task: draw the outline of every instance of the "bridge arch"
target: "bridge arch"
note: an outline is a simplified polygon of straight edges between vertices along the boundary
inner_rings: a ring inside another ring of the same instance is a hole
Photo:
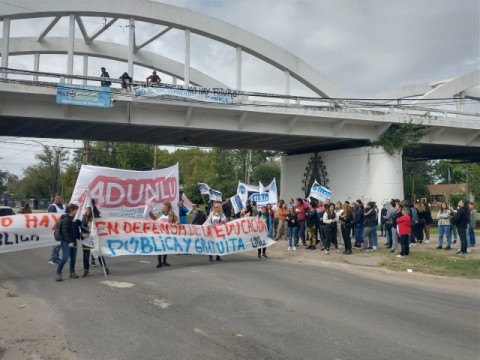
[[[197,34],[231,46],[237,49],[237,84],[241,84],[241,53],[246,52],[284,72],[287,84],[291,76],[322,97],[342,97],[342,92],[339,86],[330,80],[323,74],[288,51],[272,43],[261,37],[235,26],[211,17],[174,6],[143,0],[117,0],[113,8],[111,0],[53,0],[42,3],[42,9],[35,10],[39,5],[38,1],[30,0],[17,0],[15,6],[5,3],[0,3],[0,20],[4,20],[4,39],[5,29],[8,36],[10,20],[46,17],[54,17],[51,23],[42,33],[38,39],[41,40],[62,16],[70,16],[70,29],[74,28],[74,22],[77,22],[84,38],[86,47],[95,44],[95,38],[101,29],[90,36],[83,25],[81,16],[102,17],[113,18],[112,23],[118,19],[128,19],[130,23],[129,46],[126,58],[129,64],[129,72],[132,73],[134,53],[143,53],[141,49],[136,52],[134,28],[135,21],[142,21],[148,23],[161,25],[185,31],[186,48],[185,53],[185,66],[183,78],[186,83],[190,83],[190,33]],[[1,50],[3,54],[9,54],[9,45],[5,38]],[[72,32],[70,30],[69,57],[73,57],[75,50],[72,46]],[[2,55],[2,68],[8,63],[8,56]],[[151,39],[162,35],[156,34]]]

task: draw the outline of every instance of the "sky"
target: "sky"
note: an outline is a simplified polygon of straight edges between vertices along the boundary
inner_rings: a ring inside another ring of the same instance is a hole
[[[385,90],[410,84],[430,82],[453,78],[480,69],[480,2],[476,0],[244,0],[164,0],[160,2],[189,9],[227,22],[260,36],[289,51],[311,65],[340,86],[348,97],[363,98]],[[235,48],[193,34],[191,40],[192,53],[191,66],[220,80],[230,87],[235,87]],[[248,91],[283,92],[283,73],[246,53],[243,57],[243,88]],[[34,154],[42,150],[43,146],[27,139],[0,138],[0,169],[6,170],[22,177],[23,169],[35,162]],[[145,48],[178,61],[183,61],[183,31],[172,30]],[[12,21],[11,36],[35,36],[48,24],[49,19]],[[112,77],[118,77],[126,68],[125,64],[98,59],[89,59],[89,75],[99,76],[99,67],[106,66]],[[99,40],[128,44],[128,30],[126,21],[119,21],[102,35]],[[66,56],[42,56],[40,71],[66,72]],[[159,26],[139,22],[136,27],[137,44],[159,30]],[[10,67],[33,70],[33,56],[10,57]],[[49,36],[64,36],[69,23],[65,17],[52,30]],[[91,33],[103,23],[102,18],[84,18],[86,28]],[[293,79],[290,93],[298,95],[314,95]],[[134,79],[143,81],[151,69],[135,67]],[[74,72],[81,75],[83,66],[82,57],[75,57]],[[81,141],[60,142],[68,147],[81,147]],[[50,145],[59,144],[58,140],[43,140],[43,144]],[[162,74],[163,81],[171,83],[171,77]],[[75,37],[82,37],[77,27]],[[15,0],[6,0],[7,3],[15,4]]]

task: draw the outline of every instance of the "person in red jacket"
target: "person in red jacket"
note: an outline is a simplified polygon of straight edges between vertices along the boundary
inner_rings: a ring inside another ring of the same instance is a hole
[[[411,220],[407,209],[403,208],[402,211],[402,216],[396,219],[398,234],[399,232],[401,247],[401,253],[396,258],[403,258],[409,255],[409,245],[408,240],[411,230]]]

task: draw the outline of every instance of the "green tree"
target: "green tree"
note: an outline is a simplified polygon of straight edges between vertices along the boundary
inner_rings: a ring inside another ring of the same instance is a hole
[[[413,161],[403,158],[403,171],[404,191],[405,197],[410,198],[414,200],[422,198],[429,198],[428,184],[432,183],[431,171],[431,167],[428,161]]]
[[[420,139],[426,134],[426,127],[422,125],[416,124],[410,121],[402,124],[394,124],[389,127],[389,129],[376,140],[371,143],[372,146],[377,147],[382,147],[388,154],[392,155],[398,152],[402,152],[406,150],[412,151],[418,148]]]

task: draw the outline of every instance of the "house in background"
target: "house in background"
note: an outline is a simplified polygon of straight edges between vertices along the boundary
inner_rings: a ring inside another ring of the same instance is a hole
[[[435,203],[439,202],[448,201],[452,195],[454,196],[463,195],[465,196],[467,192],[467,183],[461,183],[459,184],[432,184],[427,186],[430,194],[430,203]],[[471,195],[467,197],[471,198]]]

